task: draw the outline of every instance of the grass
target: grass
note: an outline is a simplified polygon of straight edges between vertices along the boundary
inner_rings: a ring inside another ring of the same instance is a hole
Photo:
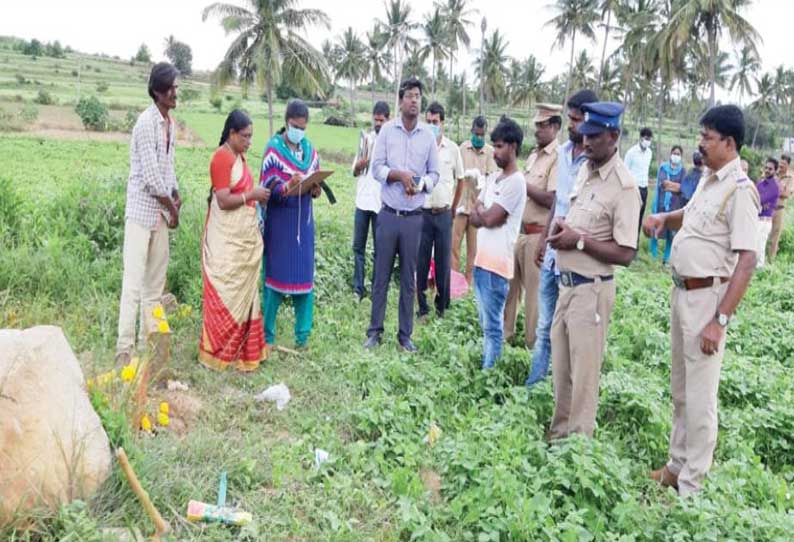
[[[471,296],[455,303],[445,318],[417,327],[415,340],[422,353],[412,358],[396,351],[396,289],[391,290],[385,345],[372,354],[361,350],[371,305],[351,301],[353,186],[348,163],[330,163],[339,205],[317,202],[317,307],[310,351],[298,357],[278,353],[252,375],[220,374],[199,367],[196,359],[201,320],[200,234],[206,207],[208,148],[177,149],[177,171],[187,202],[180,228],[173,236],[168,288],[194,309],[189,316],[172,319],[175,371],[202,407],[184,437],[167,432],[137,439],[139,476],[181,540],[443,541],[570,540],[786,540],[794,526],[790,484],[794,473],[793,344],[785,338],[794,327],[794,280],[787,271],[794,256],[794,230],[788,226],[779,263],[758,273],[730,333],[720,395],[721,426],[715,466],[702,496],[685,502],[652,486],[644,475],[664,460],[670,423],[668,314],[669,279],[659,265],[647,259],[647,245],[630,269],[618,272],[618,293],[603,376],[596,440],[575,439],[550,448],[541,441],[553,408],[549,382],[529,392],[522,386],[530,360],[524,349],[508,347],[496,371],[484,375],[478,368],[482,340]],[[0,140],[0,243],[0,327],[60,324],[90,374],[111,366],[121,274],[120,255],[128,151],[125,144],[54,141],[10,135]],[[34,517],[34,531],[0,531],[1,539],[55,541],[74,533],[110,527],[149,529],[146,518],[128,488],[114,475],[86,508],[72,507]],[[189,498],[213,502],[220,470],[229,471],[229,500],[254,514],[255,523],[244,529],[186,524],[182,519]],[[253,395],[277,381],[287,383],[294,398],[285,411],[253,401]],[[292,316],[284,308],[279,317],[278,342],[292,347]],[[332,459],[318,470],[314,466],[314,449],[328,450]],[[424,441],[432,423],[443,433],[434,448]]]

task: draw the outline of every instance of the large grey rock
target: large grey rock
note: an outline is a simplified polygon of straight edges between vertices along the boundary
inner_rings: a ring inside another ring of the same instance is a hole
[[[108,476],[111,466],[110,444],[101,423],[88,398],[81,369],[61,329],[53,326],[42,326],[23,330],[0,330],[0,526],[33,507],[46,506],[53,508],[77,498],[85,499],[95,492]]]

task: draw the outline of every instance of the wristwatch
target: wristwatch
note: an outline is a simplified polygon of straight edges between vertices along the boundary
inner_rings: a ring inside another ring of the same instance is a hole
[[[718,324],[722,327],[727,327],[730,321],[730,317],[728,315],[721,313],[718,311],[716,315],[716,319]]]
[[[576,249],[580,251],[583,251],[585,247],[585,243],[584,236],[580,236],[576,244]]]

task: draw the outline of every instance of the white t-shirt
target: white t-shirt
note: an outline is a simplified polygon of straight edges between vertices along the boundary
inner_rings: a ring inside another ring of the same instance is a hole
[[[381,184],[373,178],[371,168],[367,167],[358,177],[355,204],[357,208],[366,211],[379,212],[381,208],[380,192],[381,192]],[[367,134],[368,146],[369,151],[368,155],[371,159],[374,155],[376,136],[374,131]],[[353,164],[353,170],[355,167],[355,158]]]
[[[502,172],[495,172],[488,177],[484,189],[480,191],[479,199],[487,209],[496,203],[508,213],[508,219],[502,226],[491,228],[480,227],[477,231],[477,250],[474,265],[497,274],[509,280],[513,278],[514,272],[514,247],[519,234],[520,225],[527,197],[524,176],[519,170],[509,176],[501,178]]]

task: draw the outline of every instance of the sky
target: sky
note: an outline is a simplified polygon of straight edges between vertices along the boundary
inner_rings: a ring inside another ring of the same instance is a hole
[[[192,47],[194,70],[211,70],[217,66],[233,37],[226,35],[217,20],[202,21],[201,12],[210,0],[139,0],[135,2],[121,2],[117,0],[33,0],[26,2],[5,1],[0,13],[0,34],[45,41],[60,40],[62,44],[87,53],[103,53],[128,58],[134,55],[141,43],[146,43],[156,60],[163,59],[163,41],[171,34]],[[480,12],[472,18],[477,22],[470,32],[473,50],[480,46],[480,19],[485,15],[489,33],[497,27],[508,40],[507,54],[522,59],[533,53],[546,68],[546,78],[565,71],[569,57],[569,42],[563,50],[551,48],[555,32],[544,24],[554,15],[547,7],[551,0],[472,0],[471,5]],[[772,71],[778,65],[794,66],[791,35],[794,28],[794,0],[755,0],[745,16],[761,34],[763,41],[759,46],[764,71]],[[331,19],[332,29],[312,28],[305,37],[319,48],[323,40],[339,36],[350,25],[362,36],[372,27],[375,20],[384,18],[385,9],[383,0],[299,0],[299,7],[323,9]],[[577,52],[585,47],[597,66],[600,59],[603,29],[597,28],[598,42],[588,42],[577,38]],[[433,7],[431,0],[410,0],[414,20],[421,20]],[[464,53],[463,61],[456,61],[456,73],[465,64],[470,74],[474,53]],[[732,53],[733,47],[724,39],[721,46]],[[610,40],[608,52],[617,46],[617,42]],[[227,0],[238,5],[245,0]]]

